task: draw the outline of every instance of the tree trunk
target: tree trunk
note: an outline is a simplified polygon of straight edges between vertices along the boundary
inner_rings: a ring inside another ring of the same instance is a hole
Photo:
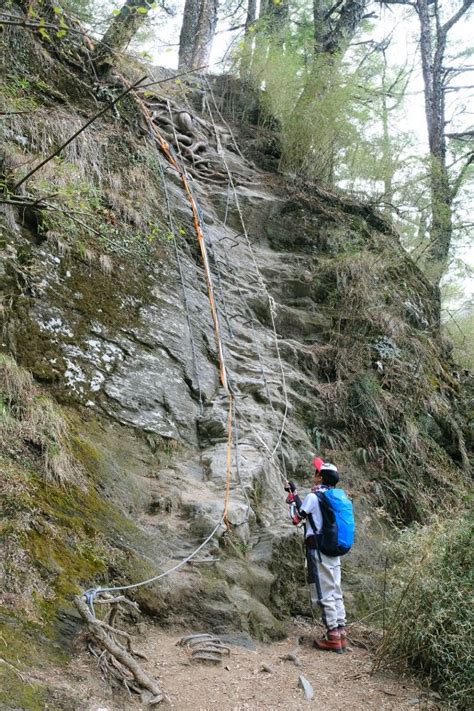
[[[193,69],[208,64],[217,22],[218,0],[186,0],[180,36],[179,61],[179,69]]]
[[[180,33],[179,54],[179,70],[192,68],[195,35],[200,11],[200,5],[199,0],[186,0],[184,8],[183,20]]]
[[[320,53],[333,54],[347,49],[363,17],[368,0],[346,0],[342,5],[338,11],[338,15],[334,23],[332,13],[328,10],[324,0],[313,0],[313,11],[315,50],[316,53]]]
[[[245,24],[245,34],[248,35],[251,27],[253,26],[256,20],[257,16],[257,0],[248,0],[246,21]]]
[[[391,213],[393,201],[393,179],[394,175],[393,154],[392,145],[389,128],[389,112],[388,99],[386,91],[386,81],[387,59],[384,51],[383,56],[383,66],[381,86],[382,112],[382,128],[383,132],[382,147],[382,165],[384,188],[384,205],[383,210],[388,217]]]
[[[390,216],[393,202],[393,178],[394,174],[392,148],[389,129],[388,118],[389,110],[387,104],[387,96],[382,93],[382,125],[383,131],[382,154],[382,162],[384,189],[384,213]]]
[[[217,23],[218,0],[201,0],[201,4],[195,41],[195,47],[193,59],[193,68],[208,64]]]
[[[239,72],[242,79],[248,78],[251,69],[255,42],[254,28],[257,17],[257,0],[248,0],[247,11],[245,26],[245,32],[244,45],[241,56]]]
[[[418,0],[417,7],[420,24],[420,47],[424,88],[425,110],[428,134],[430,159],[429,170],[431,201],[431,216],[430,243],[426,257],[429,275],[437,285],[448,265],[448,259],[452,236],[452,197],[446,159],[445,114],[445,106],[443,76],[443,63],[446,44],[446,33],[439,25],[439,19],[435,14],[436,30],[434,35],[428,0]]]
[[[342,56],[349,45],[362,19],[366,6],[367,0],[347,0],[340,6],[335,5],[335,10],[331,12],[325,0],[313,0],[314,57],[303,89],[293,111],[295,125],[302,121],[308,114],[309,107],[314,106],[314,116],[317,116],[318,105],[332,90],[332,78],[337,75],[339,60],[338,55]],[[317,158],[319,162],[318,177],[329,184],[333,181],[334,165],[333,147],[328,136],[325,147],[324,155],[320,154]],[[332,64],[335,72],[328,71]],[[334,12],[338,13],[335,19]]]
[[[146,0],[127,0],[118,14],[114,16],[102,39],[98,45],[94,60],[102,70],[114,62],[114,53],[124,51],[136,33],[144,23],[150,8],[150,3]]]
[[[313,25],[314,47],[315,54],[324,51],[324,39],[326,32],[327,22],[325,19],[327,12],[327,6],[324,0],[313,0]]]

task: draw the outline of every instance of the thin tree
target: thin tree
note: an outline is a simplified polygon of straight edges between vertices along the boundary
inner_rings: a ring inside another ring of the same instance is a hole
[[[382,208],[387,215],[392,214],[394,199],[394,177],[398,165],[394,150],[393,141],[390,128],[390,117],[400,106],[404,100],[411,72],[406,72],[406,65],[399,69],[394,76],[390,76],[386,53],[387,45],[381,45],[380,50],[382,57],[379,94],[380,98],[380,118],[382,130],[381,176],[384,186],[384,190],[381,198]]]
[[[245,34],[248,35],[253,29],[255,22],[257,18],[257,0],[248,0],[247,6],[247,10],[245,24]]]
[[[417,7],[420,24],[420,47],[424,85],[425,103],[425,110],[428,132],[430,156],[431,219],[430,242],[426,260],[429,265],[432,279],[438,284],[447,267],[453,232],[453,202],[462,183],[462,176],[472,162],[474,154],[472,152],[455,180],[451,180],[447,164],[446,107],[445,103],[446,91],[450,78],[450,73],[446,71],[444,64],[448,33],[453,26],[463,17],[472,5],[473,0],[465,0],[461,6],[445,23],[441,23],[439,6],[437,2],[430,7],[427,0],[418,0]]]
[[[338,0],[328,6],[327,0],[313,0],[313,54],[302,91],[295,105],[293,116],[295,125],[309,121],[309,114],[313,114],[315,119],[318,114],[318,108],[334,90],[335,83],[339,82],[338,74],[341,61],[361,23],[365,15],[367,0]],[[319,178],[331,184],[334,179],[334,149],[329,138],[326,153],[320,160]]]
[[[464,0],[458,9],[443,23],[441,3],[437,0],[418,0],[414,3],[408,0],[384,0],[388,4],[402,4],[414,7],[418,16],[420,28],[420,50],[424,88],[424,99],[429,147],[429,174],[431,205],[431,220],[429,242],[425,255],[425,261],[428,273],[434,284],[438,285],[449,264],[449,257],[453,234],[453,203],[474,160],[474,152],[470,150],[454,176],[448,164],[448,151],[447,138],[467,139],[472,132],[450,134],[446,132],[446,94],[449,89],[452,78],[463,69],[445,67],[445,60],[449,31],[469,12],[474,0]]]
[[[396,174],[404,165],[403,149],[412,143],[410,133],[398,129],[394,131],[393,127],[400,119],[399,110],[405,99],[407,89],[413,70],[405,65],[398,67],[391,66],[386,53],[392,39],[390,35],[377,43],[365,43],[353,51],[351,63],[356,65],[354,90],[351,96],[351,124],[354,128],[354,135],[345,148],[345,159],[337,165],[336,178],[355,190],[361,191],[383,210],[386,215],[392,215],[394,209],[398,212],[398,208],[395,204],[395,196],[399,191],[399,185],[395,179]]]
[[[257,15],[257,0],[248,0],[245,23],[244,45],[242,51],[242,55],[240,59],[240,75],[242,79],[248,78],[251,69],[255,40],[255,34]]]

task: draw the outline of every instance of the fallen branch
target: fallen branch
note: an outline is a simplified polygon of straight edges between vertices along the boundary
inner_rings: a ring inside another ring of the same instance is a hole
[[[88,629],[95,642],[107,652],[110,656],[110,664],[118,671],[120,671],[118,664],[122,665],[130,671],[139,688],[144,689],[152,694],[149,704],[154,705],[164,700],[164,695],[157,683],[148,676],[130,653],[125,650],[123,646],[114,641],[107,630],[112,629],[114,634],[124,634],[99,620],[94,617],[84,601],[83,597],[76,596],[74,600],[76,606],[80,614],[87,624]],[[122,682],[128,687],[130,681],[123,676]],[[116,602],[113,598],[110,600],[102,601],[111,603]]]
[[[50,161],[56,156],[68,145],[80,135],[84,130],[121,100],[135,88],[139,86],[146,79],[148,75],[145,75],[131,85],[105,107],[91,118],[79,129],[56,150],[42,161],[28,173],[13,187],[13,191],[15,191],[42,167]]]
[[[35,200],[24,199],[20,196],[12,195],[12,199],[4,198],[0,198],[0,204],[7,204],[22,208],[35,208],[43,210],[43,209],[57,211],[67,216],[72,221],[81,226],[88,231],[100,237],[102,235],[99,231],[75,217],[72,212],[64,208],[45,202],[45,198],[39,198]]]
[[[116,98],[108,104],[100,111],[91,118],[56,150],[42,161],[33,169],[28,173],[12,188],[14,192],[34,174],[57,155],[89,126],[114,106],[134,89],[140,86],[141,90],[151,86],[156,86],[176,79],[182,76],[192,74],[208,67],[210,65],[204,65],[197,68],[179,73],[164,79],[151,82],[143,85],[142,82],[149,77],[145,75],[127,88]]]

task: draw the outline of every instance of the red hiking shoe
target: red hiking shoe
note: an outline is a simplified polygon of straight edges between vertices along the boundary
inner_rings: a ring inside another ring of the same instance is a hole
[[[313,645],[316,648],[321,651],[325,651],[334,652],[340,654],[342,653],[341,635],[337,628],[332,630],[328,630],[326,637],[324,637],[318,640],[314,640]]]
[[[346,630],[344,626],[338,626],[337,631],[339,632],[341,641],[341,648],[343,652],[347,650],[348,643]]]

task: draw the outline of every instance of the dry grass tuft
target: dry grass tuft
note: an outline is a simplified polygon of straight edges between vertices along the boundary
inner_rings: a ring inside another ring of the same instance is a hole
[[[127,180],[130,187],[142,188],[144,181],[144,169],[142,165],[136,166],[131,167],[127,174]]]
[[[133,207],[131,205],[127,205],[123,200],[122,203],[120,213],[123,220],[129,224],[133,225],[139,229],[146,230],[147,225],[141,214]]]
[[[398,542],[390,546],[390,556],[394,562],[389,575],[387,610],[388,624],[374,663],[374,669],[406,663],[420,670],[446,697],[455,709],[472,709],[472,667],[469,662],[473,655],[472,570],[472,518],[467,511],[461,516],[457,510],[446,520],[436,520],[427,526],[415,526],[403,532]]]
[[[34,390],[33,379],[30,373],[17,365],[16,361],[4,355],[0,355],[0,379],[3,405],[9,409],[14,416],[23,416],[30,405]]]
[[[40,395],[29,372],[22,368],[11,358],[5,355],[0,355],[0,441],[6,444],[18,442],[33,448],[34,452],[39,453],[46,481],[62,485],[69,481],[77,481],[80,475],[80,468],[68,449],[68,427],[57,405],[48,397]]]
[[[65,257],[70,255],[72,251],[71,245],[62,238],[62,235],[52,230],[48,230],[48,239],[51,244],[55,246],[56,250],[61,257]]]
[[[83,260],[87,262],[88,265],[92,265],[95,261],[96,260],[96,256],[95,252],[91,249],[87,247],[83,250],[82,254]]]
[[[119,173],[107,172],[105,178],[105,183],[108,188],[112,191],[116,193],[120,192],[123,187],[123,182],[122,177]]]
[[[3,215],[6,226],[9,231],[15,235],[20,235],[20,229],[16,219],[16,215],[15,208],[10,205],[3,205],[0,209],[0,215]]]
[[[60,109],[53,110],[49,109],[44,111],[40,110],[35,113],[34,122],[29,115],[17,115],[9,117],[6,122],[6,128],[13,135],[22,137],[29,152],[37,154],[42,158],[53,152],[80,128],[84,122],[82,118]],[[92,177],[100,184],[103,178],[103,155],[101,147],[104,143],[98,135],[98,127],[91,127],[82,132],[76,139],[63,149],[61,156],[64,161],[75,165],[80,176],[83,179]],[[40,172],[41,177],[46,177],[45,171],[52,165],[48,162]]]
[[[113,264],[112,259],[107,255],[103,254],[99,257],[99,261],[100,267],[103,273],[108,276],[112,274],[113,268]]]

